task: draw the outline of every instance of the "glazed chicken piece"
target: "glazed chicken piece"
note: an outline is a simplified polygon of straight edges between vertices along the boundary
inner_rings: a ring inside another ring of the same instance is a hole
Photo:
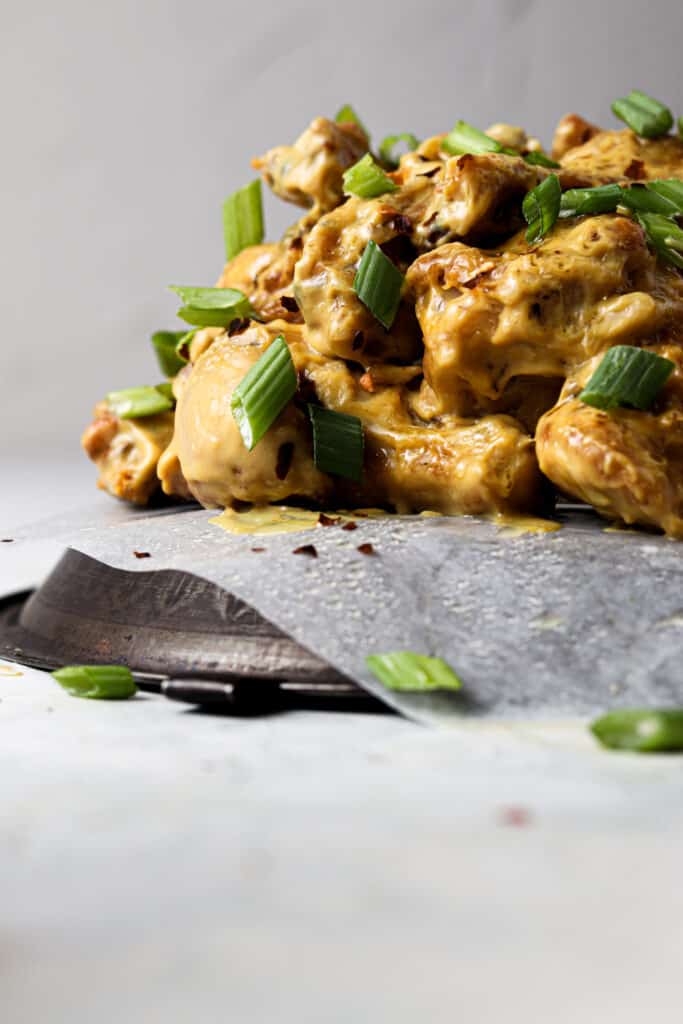
[[[600,133],[601,129],[576,114],[568,114],[560,120],[555,131],[551,152],[554,159],[558,161],[571,150],[581,146]]]
[[[603,357],[598,356],[586,363],[567,380],[557,405],[540,420],[536,436],[538,457],[542,471],[564,492],[589,503],[603,516],[628,523],[659,527],[672,537],[683,538],[683,350],[679,343],[642,346],[673,361],[676,367],[651,411],[646,412],[621,408],[606,412],[582,403],[578,396]]]
[[[158,489],[157,464],[162,453],[170,442],[173,432],[173,413],[169,411],[138,419],[120,419],[111,412],[106,402],[100,402],[95,409],[94,421],[85,431],[82,438],[82,447],[99,469],[98,487],[119,498],[141,505],[145,505]]]
[[[565,152],[561,159],[563,169],[578,174],[587,174],[591,176],[595,184],[634,180],[652,180],[658,178],[683,178],[683,141],[680,137],[671,135],[653,139],[642,139],[629,129],[611,131],[599,131],[583,144]]]
[[[344,171],[358,161],[368,150],[368,139],[363,129],[355,123],[340,124],[318,116],[293,145],[278,146],[252,161],[254,168],[261,171],[264,180],[280,198],[305,208],[311,208],[315,218],[337,206],[343,198],[342,176]]]
[[[360,374],[340,360],[327,360],[307,347],[301,329],[281,321],[266,325],[255,324],[233,338],[223,332],[197,359],[179,392],[174,440],[158,467],[165,489],[167,471],[178,459],[191,494],[207,506],[228,506],[240,501],[259,503],[283,501],[297,495],[319,504],[335,500],[357,504],[379,503],[407,511],[429,507],[438,511],[474,513],[537,508],[544,492],[533,449],[533,442],[516,421],[507,416],[491,416],[476,421],[445,418],[438,424],[420,424],[410,413],[406,389],[399,385],[375,383],[371,392],[360,383]],[[305,392],[330,408],[360,417],[365,429],[365,476],[361,487],[320,473],[313,464],[310,423],[304,411],[291,402],[251,453],[245,448],[230,409],[231,393],[250,367],[280,332],[285,334]]]
[[[416,299],[416,310],[424,335],[425,354],[423,361],[425,377],[439,402],[437,411],[448,412],[461,408],[463,386],[488,399],[500,399],[510,380],[521,375],[563,379],[577,364],[615,344],[637,343],[683,319],[683,278],[673,270],[658,266],[639,226],[627,217],[605,215],[560,223],[540,244],[530,247],[520,235],[501,253],[485,252],[453,242],[419,258],[408,271],[407,286]]]

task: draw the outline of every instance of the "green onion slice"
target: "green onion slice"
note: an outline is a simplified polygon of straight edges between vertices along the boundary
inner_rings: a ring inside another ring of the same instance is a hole
[[[526,239],[531,244],[538,242],[549,232],[557,220],[560,211],[561,195],[561,188],[558,176],[551,174],[525,196],[522,207],[523,214],[529,226],[526,233]]]
[[[559,163],[553,160],[541,151],[530,151],[524,155],[523,159],[530,165],[539,166],[551,169],[556,169],[562,167]]]
[[[364,124],[358,116],[353,107],[349,104],[345,104],[340,108],[335,117],[335,120],[337,124],[352,123],[361,128],[369,142],[370,136]]]
[[[312,426],[314,455],[314,461],[317,468],[323,472],[349,479],[360,483],[362,478],[364,442],[362,423],[357,417],[337,412],[320,406],[309,404],[308,411]]]
[[[172,402],[174,402],[173,385],[171,381],[167,381],[155,386],[155,389],[161,394]]]
[[[185,362],[189,362],[189,347],[192,340],[197,332],[197,327],[187,332],[179,332],[180,334],[176,347],[176,351],[179,357]]]
[[[591,723],[590,729],[602,745],[608,748],[638,752],[679,751],[683,750],[683,709],[623,709],[610,712]]]
[[[399,651],[366,657],[366,664],[379,681],[391,690],[410,692],[427,692],[437,690],[447,690],[456,691],[462,688],[462,682],[449,665],[441,658],[428,656],[409,651]]]
[[[603,410],[608,410],[618,406],[626,406],[645,411],[650,408],[674,368],[674,363],[654,353],[631,346],[619,345],[609,349],[579,396],[582,402]]]
[[[564,218],[587,215],[592,215],[615,211],[618,205],[622,204],[624,190],[618,185],[612,184],[589,188],[580,188],[570,189],[563,193],[561,197],[559,217]]]
[[[398,310],[404,278],[393,262],[385,255],[377,244],[371,240],[367,244],[354,278],[353,287],[360,300],[387,330],[391,328]]]
[[[261,243],[264,235],[261,179],[255,179],[245,186],[236,191],[223,201],[223,224],[226,259],[229,261],[247,247]]]
[[[170,286],[171,290],[179,295],[184,304],[178,312],[178,316],[193,326],[202,327],[227,327],[234,318],[254,317],[254,311],[248,298],[240,290],[228,288],[215,288],[180,286]]]
[[[664,195],[653,189],[649,188],[647,184],[637,184],[622,190],[620,205],[631,211],[657,213],[666,216],[677,216],[677,205]]]
[[[683,230],[673,221],[661,215],[652,213],[638,213],[637,218],[645,233],[648,243],[662,260],[678,268],[683,270]]]
[[[396,191],[398,187],[375,162],[371,154],[367,153],[355,164],[343,173],[343,186],[345,195],[354,195],[361,198],[368,199],[374,198],[386,193]]]
[[[683,180],[674,179],[658,179],[648,182],[645,187],[671,203],[675,211],[673,215],[678,216],[683,215]]]
[[[458,120],[452,131],[441,141],[441,148],[452,155],[467,154],[479,155],[492,152],[499,153],[503,150],[501,144],[483,132],[462,120]]]
[[[251,368],[233,392],[231,400],[232,413],[241,433],[245,445],[250,452],[260,440],[296,393],[297,387],[297,373],[288,347],[283,335],[279,335]]]
[[[186,335],[184,331],[175,332],[171,331],[157,331],[151,336],[151,341],[156,353],[160,369],[165,376],[170,378],[175,376],[188,361],[179,350],[179,344]]]
[[[415,150],[419,145],[419,141],[416,136],[411,133],[398,133],[398,134],[386,136],[379,145],[379,156],[386,165],[393,169],[399,166],[399,158],[394,154],[399,143],[405,143],[407,153]]]
[[[57,670],[52,673],[53,678],[70,694],[77,697],[96,699],[124,699],[132,697],[138,691],[131,672],[127,667],[119,665],[100,665],[92,666],[82,665],[80,666],[68,666]]]
[[[651,138],[667,134],[673,126],[673,117],[670,110],[658,101],[647,95],[637,90],[633,90],[628,97],[617,99],[612,105],[612,112],[637,134],[645,138]]]
[[[148,386],[135,387],[110,392],[107,396],[107,402],[112,412],[120,419],[142,418],[164,412],[173,408],[173,400],[166,395],[161,389],[163,385],[158,387]]]
[[[679,137],[683,139],[683,116],[678,118],[678,120],[677,124]]]

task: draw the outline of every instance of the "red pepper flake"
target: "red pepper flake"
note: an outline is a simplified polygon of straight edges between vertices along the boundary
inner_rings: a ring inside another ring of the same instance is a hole
[[[293,554],[301,555],[305,555],[310,557],[317,558],[317,550],[313,544],[307,544],[299,547],[293,550]]]
[[[228,330],[228,336],[232,337],[237,334],[242,333],[250,324],[249,318],[236,318],[229,323]]]
[[[251,550],[252,552],[257,553],[265,552],[267,548],[261,547],[252,547]]]
[[[339,522],[339,518],[330,517],[321,512],[318,519],[318,525],[324,527],[328,527],[336,525]]]
[[[500,813],[500,820],[501,824],[512,827],[527,827],[531,822],[532,818],[531,814],[527,808],[520,806],[510,806],[502,809]]]
[[[643,161],[634,158],[624,172],[624,175],[628,178],[634,180],[642,180],[645,176],[645,165]]]
[[[295,298],[292,296],[283,295],[280,300],[282,306],[286,311],[291,312],[298,312],[299,308],[298,304]]]
[[[374,382],[370,372],[366,372],[360,377],[359,381],[359,385],[365,390],[370,393],[375,393],[375,387]]]
[[[276,475],[279,480],[285,480],[291,467],[294,454],[294,442],[284,442],[278,449],[277,459],[275,471]]]
[[[142,559],[151,557],[150,553],[148,552],[134,550],[133,552],[134,556],[138,559]]]
[[[372,556],[376,554],[374,547],[370,542],[366,542],[361,544],[357,548],[358,552],[364,555],[368,556]]]
[[[357,529],[357,523],[353,521],[348,521],[342,526],[342,530],[348,531],[352,531]]]

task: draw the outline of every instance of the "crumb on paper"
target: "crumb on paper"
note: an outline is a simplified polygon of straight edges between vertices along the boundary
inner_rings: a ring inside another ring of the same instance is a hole
[[[376,554],[375,549],[372,543],[366,542],[361,544],[357,548],[358,552],[364,555],[368,556],[372,556]]]
[[[317,558],[318,555],[317,550],[313,544],[308,544],[298,547],[292,551],[293,554],[301,555],[305,555],[311,557]]]
[[[145,551],[140,551],[134,550],[133,552],[134,556],[138,559],[142,559],[151,557],[150,553]]]

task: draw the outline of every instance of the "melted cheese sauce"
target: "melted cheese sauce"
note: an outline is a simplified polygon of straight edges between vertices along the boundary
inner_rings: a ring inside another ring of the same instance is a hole
[[[20,677],[24,674],[21,670],[20,672],[17,667],[12,665],[6,665],[0,664],[0,677],[6,678],[9,677]]]
[[[497,526],[500,534],[507,537],[515,537],[531,533],[542,534],[558,531],[562,528],[560,523],[542,518],[522,515],[498,513],[491,517],[491,521]]]

